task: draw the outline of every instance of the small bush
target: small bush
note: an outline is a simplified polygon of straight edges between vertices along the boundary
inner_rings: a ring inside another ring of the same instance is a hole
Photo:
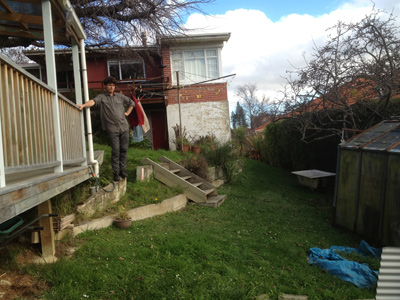
[[[193,173],[206,180],[209,181],[209,179],[207,173],[208,167],[208,163],[205,157],[201,155],[192,155],[187,159],[183,161],[182,160],[182,165],[188,170]]]

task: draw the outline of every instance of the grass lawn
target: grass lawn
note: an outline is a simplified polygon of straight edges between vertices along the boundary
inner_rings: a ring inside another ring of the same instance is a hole
[[[243,171],[232,184],[221,187],[218,194],[226,194],[227,198],[222,206],[217,209],[189,204],[185,210],[145,220],[134,222],[131,228],[122,230],[114,227],[79,235],[79,248],[72,258],[63,258],[54,264],[30,266],[23,270],[35,275],[40,281],[46,281],[51,287],[41,299],[105,299],[254,299],[259,295],[266,294],[271,299],[277,299],[280,294],[308,295],[309,299],[361,299],[374,298],[375,290],[360,289],[307,263],[307,250],[312,247],[327,248],[333,245],[358,247],[360,238],[332,227],[332,195],[312,191],[300,186],[291,172],[246,159]]]

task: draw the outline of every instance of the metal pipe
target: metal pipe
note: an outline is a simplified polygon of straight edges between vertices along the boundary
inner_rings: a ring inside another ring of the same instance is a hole
[[[96,177],[99,177],[99,165],[98,161],[94,159],[93,141],[92,130],[90,111],[90,108],[86,108],[86,122],[88,141],[89,152],[88,155],[88,163],[94,165],[94,170]],[[88,81],[87,74],[87,69],[85,53],[84,41],[82,38],[80,41],[81,60],[82,72],[83,89],[84,93],[84,99],[85,103],[89,101]]]

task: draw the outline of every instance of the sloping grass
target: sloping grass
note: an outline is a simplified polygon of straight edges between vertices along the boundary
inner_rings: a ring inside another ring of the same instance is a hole
[[[80,235],[81,245],[72,259],[61,258],[57,263],[41,266],[31,266],[26,270],[51,285],[51,290],[43,295],[43,299],[253,299],[258,295],[267,294],[270,299],[277,299],[280,294],[291,294],[308,295],[310,299],[359,299],[374,298],[375,290],[360,289],[307,263],[307,250],[312,247],[328,248],[332,245],[358,247],[359,238],[331,226],[332,210],[332,195],[310,191],[300,186],[290,172],[254,161],[246,160],[243,171],[234,182],[219,189],[219,194],[227,194],[227,198],[223,205],[217,209],[192,205],[181,211],[133,223],[130,229],[121,230],[113,227]]]

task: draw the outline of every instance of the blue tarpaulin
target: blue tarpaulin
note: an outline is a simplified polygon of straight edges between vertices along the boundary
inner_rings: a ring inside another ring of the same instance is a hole
[[[350,282],[361,288],[370,288],[376,284],[378,272],[370,269],[367,264],[361,264],[357,262],[348,260],[340,256],[337,252],[344,252],[348,253],[353,252],[367,256],[372,256],[379,259],[381,254],[381,250],[370,246],[364,241],[362,241],[358,249],[352,248],[350,247],[334,246],[328,249],[320,249],[315,247],[310,249],[309,260],[310,264],[319,266],[321,268],[328,271],[331,274],[337,276],[343,280]]]

